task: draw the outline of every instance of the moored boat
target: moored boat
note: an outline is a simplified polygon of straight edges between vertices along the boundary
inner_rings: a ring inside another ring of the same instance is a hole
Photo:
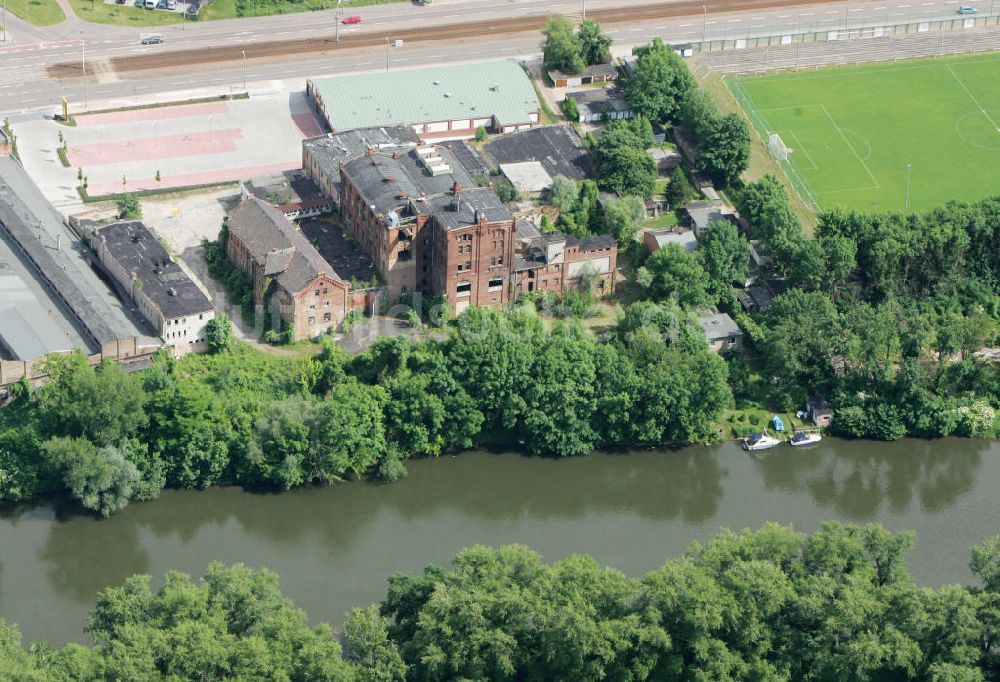
[[[798,431],[787,441],[794,447],[802,447],[816,444],[822,440],[822,436],[817,431]]]
[[[770,449],[780,444],[780,440],[766,433],[754,433],[743,440],[743,448],[748,451],[756,451]]]

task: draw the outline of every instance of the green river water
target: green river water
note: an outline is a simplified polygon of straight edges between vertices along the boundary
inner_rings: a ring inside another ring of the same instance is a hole
[[[775,520],[808,532],[824,519],[881,523],[893,530],[914,529],[918,542],[908,561],[915,579],[926,585],[971,581],[967,548],[1000,531],[1000,443],[950,439],[930,442],[907,440],[889,444],[829,440],[802,452],[784,445],[751,458],[734,444],[682,449],[594,455],[564,461],[478,451],[408,464],[409,477],[390,485],[360,482],[274,494],[251,493],[235,488],[164,492],[157,501],[134,505],[106,521],[80,514],[53,499],[0,509],[0,618],[20,624],[26,640],[85,641],[81,625],[99,590],[137,572],[153,574],[157,585],[167,569],[199,574],[212,559],[268,567],[280,573],[284,592],[309,612],[311,620],[340,624],[344,611],[382,598],[388,577],[395,572],[417,572],[430,563],[446,563],[462,546],[525,543],[553,561],[572,553],[590,553],[602,563],[637,576],[682,553],[691,541],[708,539],[722,527],[738,529]]]

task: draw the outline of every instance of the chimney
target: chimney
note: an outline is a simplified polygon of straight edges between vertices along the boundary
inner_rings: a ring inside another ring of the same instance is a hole
[[[458,195],[461,191],[461,187],[460,183],[456,180],[455,181],[452,188],[452,194],[454,195]]]
[[[392,158],[397,160],[400,158],[400,154],[399,151],[394,151],[392,157]]]

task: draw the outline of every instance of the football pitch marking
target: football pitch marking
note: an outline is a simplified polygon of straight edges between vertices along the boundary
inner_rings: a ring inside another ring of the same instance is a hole
[[[957,75],[949,64],[944,65],[948,71],[965,92],[982,114],[990,123],[996,132],[1000,133],[1000,127],[983,106],[979,102],[963,82]]]
[[[807,171],[814,171],[820,169],[815,161],[810,155],[793,129],[790,128],[782,131],[775,131],[784,139],[793,139],[795,146],[792,150],[793,155],[801,150],[802,154],[812,167],[806,167],[796,161],[796,165],[800,167],[800,170]]]
[[[874,187],[860,188],[858,189],[882,189],[876,178],[866,163],[858,154],[845,135],[842,128],[838,126],[837,122],[829,112],[824,104],[821,103],[820,106],[840,136],[864,169],[874,184]]]

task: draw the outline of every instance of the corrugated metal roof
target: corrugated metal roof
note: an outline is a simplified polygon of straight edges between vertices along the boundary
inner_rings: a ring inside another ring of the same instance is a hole
[[[326,107],[330,127],[336,131],[365,127],[496,116],[503,124],[529,123],[531,114],[539,110],[539,102],[529,79],[520,66],[510,60],[429,68],[377,74],[352,75],[310,80]]]

